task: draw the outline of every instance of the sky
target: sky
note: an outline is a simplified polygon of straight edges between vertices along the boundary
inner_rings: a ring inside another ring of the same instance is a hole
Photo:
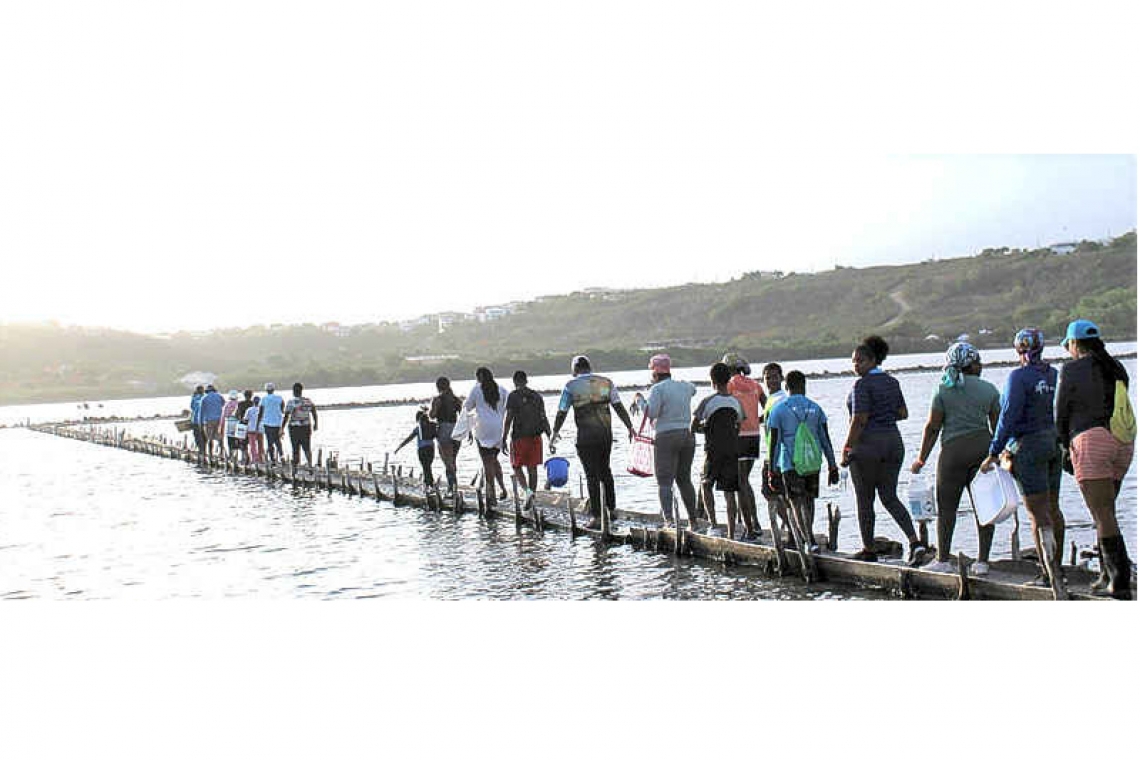
[[[882,29],[919,12],[891,2],[872,12],[829,6],[826,24],[810,11],[725,4],[710,12],[675,3],[581,3],[570,9],[531,4],[400,4],[206,3],[192,4],[4,4],[0,17],[0,242],[9,286],[0,300],[0,322],[44,320],[154,332],[277,323],[382,321],[598,287],[646,287],[728,279],[753,270],[809,271],[967,255],[989,246],[1027,247],[1120,234],[1137,226],[1136,122],[1124,69],[1132,45],[1125,28],[1097,21],[1095,41],[1076,33],[1081,21],[1045,12],[1032,20],[990,8],[985,26],[972,23],[968,13],[939,19],[947,34],[920,42]],[[1002,22],[1034,35],[1025,50],[1064,49],[1064,56],[1019,55]],[[999,56],[964,55],[963,35],[975,50],[1003,50]]]

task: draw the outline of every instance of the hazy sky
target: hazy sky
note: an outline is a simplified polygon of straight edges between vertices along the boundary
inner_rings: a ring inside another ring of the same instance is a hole
[[[726,279],[755,269],[814,270],[967,254],[988,246],[1025,246],[1119,234],[1136,226],[1136,118],[1118,102],[1134,90],[1081,65],[1123,72],[1131,49],[1126,27],[1097,23],[1096,64],[1083,55],[1072,18],[1035,19],[1033,50],[1066,45],[1065,65],[1019,58],[1001,29],[972,25],[968,15],[945,20],[945,41],[899,42],[865,10],[830,7],[827,26],[805,11],[726,4],[716,11],[668,3],[581,3],[545,11],[535,4],[336,4],[185,4],[5,4],[0,12],[0,239],[6,278],[0,321],[47,319],[151,331],[278,322],[377,321],[597,286],[637,287]],[[977,46],[1003,45],[1003,63],[961,55],[955,26]],[[810,48],[780,32],[817,24]],[[905,4],[878,10],[884,20],[912,13]],[[930,56],[921,71],[907,57]],[[880,51],[876,33],[896,44]]]

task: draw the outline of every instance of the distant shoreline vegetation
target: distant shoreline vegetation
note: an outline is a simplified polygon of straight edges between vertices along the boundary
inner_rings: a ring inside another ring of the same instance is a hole
[[[570,356],[587,352],[597,366],[611,372],[643,369],[649,354],[665,349],[679,367],[710,364],[732,349],[756,362],[816,359],[847,355],[861,337],[875,331],[889,340],[894,355],[940,351],[962,333],[982,348],[1005,347],[1018,327],[1036,325],[1058,341],[1068,321],[1079,316],[1097,321],[1108,341],[1136,340],[1136,231],[1102,243],[1089,241],[1038,250],[987,249],[974,256],[904,265],[837,269],[821,273],[750,272],[728,282],[641,290],[592,289],[513,305],[511,310],[482,309],[485,319],[463,319],[449,312],[406,322],[351,326],[329,325],[260,326],[156,337],[105,329],[62,327],[54,324],[0,325],[0,405],[137,398],[189,393],[181,378],[213,375],[221,388],[261,388],[267,379],[284,386],[298,380],[311,387],[345,387],[433,381],[439,375],[466,378],[484,364],[506,379],[518,367],[533,375],[566,373]]]

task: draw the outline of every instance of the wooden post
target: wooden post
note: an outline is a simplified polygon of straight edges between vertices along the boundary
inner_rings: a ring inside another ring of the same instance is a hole
[[[318,450],[318,456],[316,465],[318,468],[322,467],[323,455],[323,449],[319,447]]]
[[[570,535],[571,539],[575,538],[578,532],[574,507],[574,505],[568,501],[567,508],[570,524]]]
[[[1074,540],[1072,543],[1071,541],[1070,564],[1072,566],[1076,566],[1077,562],[1078,553],[1078,549],[1077,545]]]
[[[372,477],[372,481],[374,486],[375,492],[375,497],[376,501],[381,501],[381,492],[377,477],[373,472]]]
[[[386,452],[384,456],[383,472],[386,476],[388,474],[389,466],[389,453]]]
[[[968,574],[967,575],[968,563],[964,554],[960,551],[958,554],[958,567],[959,583],[958,600],[967,600],[970,598]]]
[[[919,520],[919,542],[925,547],[929,548],[929,539],[928,520]]]
[[[511,476],[513,501],[516,527],[520,526],[522,522],[522,516],[518,493],[518,487],[517,478],[513,473]]]
[[[1013,560],[1020,561],[1019,535],[1019,516],[1018,511],[1015,511],[1013,516],[1014,518],[1013,527],[1011,537],[1011,552]]]
[[[480,517],[486,516],[485,515],[486,508],[484,495],[482,489],[476,489],[477,508],[477,512]]]
[[[830,551],[837,551],[838,547],[838,533],[841,517],[840,510],[829,502],[827,505],[828,513],[828,547]]]
[[[393,505],[398,507],[400,498],[399,493],[399,484],[398,479],[394,478],[392,482],[393,488]]]

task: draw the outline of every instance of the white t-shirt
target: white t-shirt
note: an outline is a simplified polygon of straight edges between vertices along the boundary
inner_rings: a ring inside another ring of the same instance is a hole
[[[258,427],[258,418],[260,411],[260,407],[252,404],[247,410],[245,414],[245,422],[250,433],[263,433],[263,427]]]
[[[464,411],[474,410],[476,415],[473,427],[473,435],[480,445],[485,448],[497,448],[502,445],[503,427],[508,392],[503,386],[498,385],[499,399],[496,407],[491,407],[486,401],[480,386],[476,385],[466,399],[463,407]]]

